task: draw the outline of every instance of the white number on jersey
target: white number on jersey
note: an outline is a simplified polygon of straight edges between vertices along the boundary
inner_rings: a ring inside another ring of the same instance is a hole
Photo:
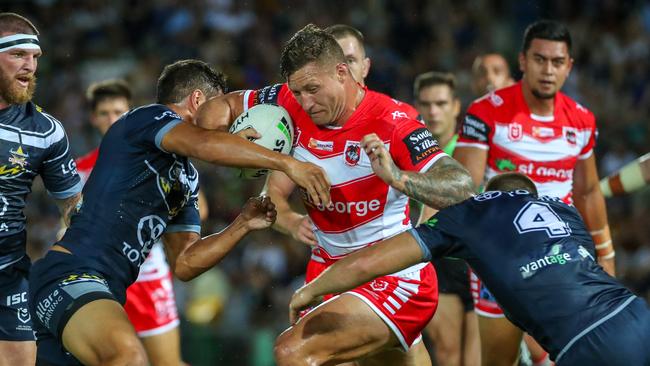
[[[554,212],[549,204],[537,202],[528,202],[517,214],[513,222],[518,232],[521,234],[533,231],[544,231],[550,238],[564,237],[568,236],[572,233],[567,223],[561,220],[558,214]]]

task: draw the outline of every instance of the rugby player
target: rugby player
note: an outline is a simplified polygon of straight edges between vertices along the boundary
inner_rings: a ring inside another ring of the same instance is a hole
[[[572,39],[567,28],[560,23],[545,20],[533,23],[526,30],[519,59],[520,68],[523,73],[522,80],[512,86],[494,91],[477,100],[468,108],[454,155],[470,172],[476,185],[480,186],[484,180],[502,172],[515,171],[524,173],[534,181],[541,194],[558,197],[568,203],[573,203],[585,219],[586,224],[594,238],[599,262],[609,274],[614,274],[614,252],[608,226],[604,200],[600,190],[595,158],[593,151],[597,133],[595,119],[592,113],[560,91],[574,63],[570,55]],[[507,320],[488,289],[475,277],[473,287],[480,292],[475,308],[479,318],[481,337],[482,363],[486,365],[511,365],[518,359],[521,331]]]
[[[254,198],[249,200],[238,217],[222,232],[201,238],[196,194],[198,187],[198,174],[187,157],[192,157],[215,164],[282,170],[294,179],[320,204],[329,205],[329,183],[322,169],[256,145],[239,136],[217,131],[208,131],[194,125],[194,117],[202,104],[221,93],[219,75],[206,63],[195,60],[183,60],[165,67],[158,81],[157,90],[157,103],[132,110],[117,121],[107,132],[102,141],[95,167],[85,186],[83,203],[62,239],[54,245],[44,258],[35,263],[30,274],[29,306],[36,328],[38,344],[37,358],[40,364],[59,365],[81,364],[90,365],[147,365],[147,357],[133,327],[121,305],[125,302],[126,288],[136,280],[140,267],[156,241],[162,238],[172,272],[181,280],[190,280],[213,266],[250,231],[268,227],[275,219],[275,208],[268,198]],[[260,137],[254,130],[247,137]]]
[[[36,74],[39,58],[42,53],[38,37],[39,33],[34,24],[24,17],[14,13],[0,13],[0,218],[0,365],[34,365],[36,353],[32,323],[27,303],[28,275],[31,264],[26,252],[26,219],[23,213],[26,198],[30,191],[35,177],[40,175],[48,192],[56,201],[65,223],[79,199],[82,185],[69,150],[69,143],[62,124],[31,101],[36,85]]]
[[[648,153],[627,164],[616,172],[605,178],[600,181],[600,185],[604,196],[607,197],[618,196],[634,192],[650,184],[650,153]]]
[[[290,306],[291,317],[295,320],[299,311],[309,306],[325,294],[345,291],[373,278],[397,271],[424,260],[445,256],[465,259],[493,292],[509,319],[535,337],[549,353],[558,366],[572,365],[610,366],[650,365],[650,309],[645,301],[637,297],[604,271],[596,261],[592,240],[577,210],[555,197],[537,196],[535,184],[523,174],[505,173],[494,177],[487,183],[486,192],[440,211],[425,224],[344,258],[294,294]],[[381,165],[388,175],[394,166],[389,160],[386,150],[380,147],[381,142],[377,137],[363,140],[364,148],[376,165]]]
[[[472,89],[477,98],[485,94],[514,84],[507,61],[501,54],[495,53],[486,53],[476,57],[472,66]]]

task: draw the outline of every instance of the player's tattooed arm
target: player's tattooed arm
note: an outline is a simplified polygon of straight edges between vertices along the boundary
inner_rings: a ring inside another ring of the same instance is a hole
[[[472,179],[467,170],[455,160],[446,156],[442,157],[427,171],[423,173],[401,170],[396,166],[382,141],[374,133],[363,138],[362,146],[370,158],[373,170],[383,181],[407,195],[431,207],[439,210],[467,199],[474,193]]]
[[[81,193],[77,193],[77,194],[68,198],[60,200],[56,200],[57,205],[63,221],[65,227],[69,227],[71,217],[77,210],[77,206],[81,199]]]

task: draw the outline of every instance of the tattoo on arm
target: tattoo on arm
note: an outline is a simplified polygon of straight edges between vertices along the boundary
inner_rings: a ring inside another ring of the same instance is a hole
[[[57,205],[63,221],[65,226],[68,227],[70,223],[70,219],[73,214],[77,212],[77,205],[81,199],[81,192],[75,195],[66,199],[61,200],[57,200]]]
[[[405,180],[403,193],[431,207],[439,210],[460,202],[470,197],[474,192],[473,183],[468,171],[456,161],[449,157],[443,157],[437,162],[427,171],[422,173],[407,171],[401,171],[395,166],[393,166],[393,176],[398,180]]]

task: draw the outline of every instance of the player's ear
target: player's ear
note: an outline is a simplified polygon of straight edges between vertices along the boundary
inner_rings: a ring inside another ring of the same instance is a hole
[[[369,72],[371,65],[371,60],[369,57],[365,57],[362,61],[363,67],[363,77],[365,81],[365,79],[369,73]]]
[[[525,72],[525,54],[522,52],[520,52],[518,56],[519,68],[522,73]]]
[[[199,89],[196,89],[190,94],[188,102],[188,107],[192,112],[196,112],[201,104],[203,104],[207,99],[204,93]]]
[[[338,81],[341,82],[349,75],[349,68],[347,64],[345,63],[338,63],[336,66],[336,72]]]

